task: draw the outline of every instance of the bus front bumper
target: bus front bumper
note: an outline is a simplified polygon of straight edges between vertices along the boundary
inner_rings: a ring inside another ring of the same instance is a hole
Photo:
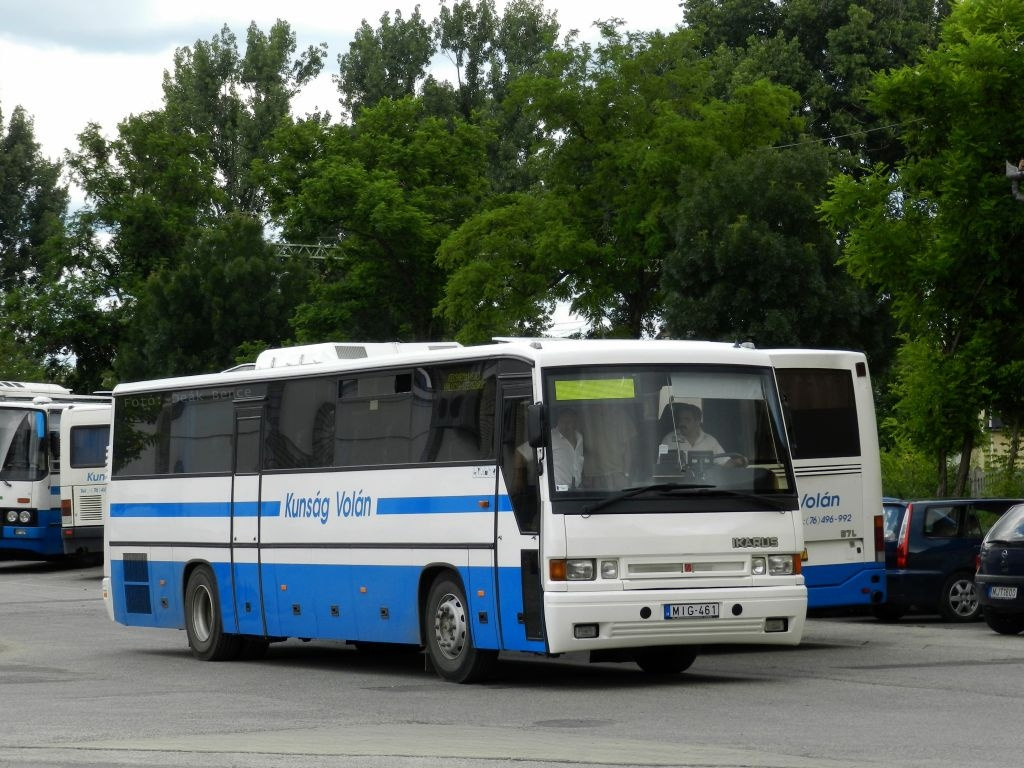
[[[798,645],[802,637],[807,609],[806,587],[795,585],[763,588],[597,592],[548,592],[544,595],[548,649],[552,653],[645,647],[649,646],[713,644]]]

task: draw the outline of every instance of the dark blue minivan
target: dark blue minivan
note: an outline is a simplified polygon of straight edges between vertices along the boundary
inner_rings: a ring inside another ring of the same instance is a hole
[[[949,621],[971,621],[981,617],[981,609],[974,580],[978,552],[984,535],[1009,508],[1024,501],[1020,499],[944,499],[904,501],[887,498],[883,504],[886,554],[887,601],[873,608],[874,615],[881,620],[897,620],[913,606],[921,610],[937,612]]]

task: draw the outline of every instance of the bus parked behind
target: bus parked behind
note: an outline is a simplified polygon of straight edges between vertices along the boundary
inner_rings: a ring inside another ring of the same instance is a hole
[[[788,430],[803,519],[806,551],[803,572],[807,583],[809,608],[882,605],[886,599],[885,559],[880,458],[871,381],[865,356],[858,352],[829,350],[768,350],[776,370]]]
[[[73,403],[110,401],[100,396],[78,395],[63,387],[51,384],[18,382],[0,382],[0,556],[9,559],[46,559],[64,556],[61,532],[60,490],[60,422],[63,411]]]
[[[107,483],[109,475],[107,455],[112,414],[111,404],[71,405],[63,412],[60,427],[61,454],[60,458],[62,539],[65,553],[91,560],[101,560],[103,549],[103,522]]]

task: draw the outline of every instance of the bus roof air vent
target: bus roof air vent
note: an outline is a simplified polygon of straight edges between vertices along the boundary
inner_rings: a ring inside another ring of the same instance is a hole
[[[450,349],[462,347],[458,342],[433,342],[411,343],[387,342],[339,343],[333,342],[267,350],[258,355],[255,365],[256,369],[278,368],[289,366],[318,364],[383,356]]]

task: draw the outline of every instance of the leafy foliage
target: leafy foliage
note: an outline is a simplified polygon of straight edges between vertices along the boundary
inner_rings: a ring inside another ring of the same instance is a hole
[[[955,6],[944,28],[940,45],[923,57],[919,65],[878,75],[872,102],[877,110],[903,122],[907,157],[892,166],[877,166],[866,179],[837,178],[832,196],[822,207],[828,220],[844,235],[843,262],[858,279],[891,297],[894,314],[908,338],[901,354],[898,410],[904,431],[917,445],[933,453],[943,473],[947,457],[958,453],[961,459],[953,491],[960,494],[966,482],[969,457],[980,428],[978,414],[990,400],[1009,401],[997,388],[1010,380],[999,372],[1021,356],[1016,303],[1024,288],[1019,241],[1024,223],[1006,182],[997,171],[1008,153],[1024,145],[1019,119],[1005,105],[1012,102],[1024,68],[1018,49],[1024,30],[1019,0],[994,0]],[[939,490],[946,491],[946,477],[941,476]]]

